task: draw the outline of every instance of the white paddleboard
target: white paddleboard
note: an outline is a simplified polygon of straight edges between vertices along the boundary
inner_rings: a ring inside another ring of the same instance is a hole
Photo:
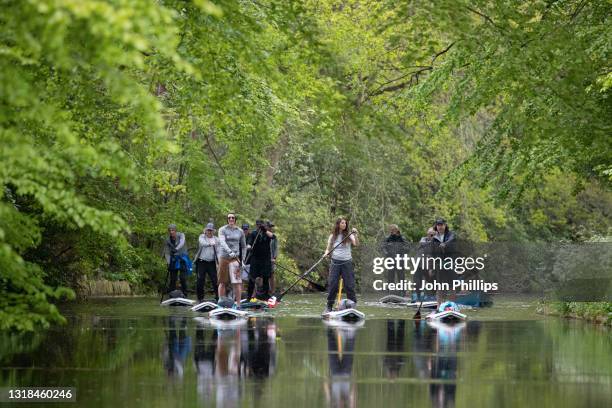
[[[359,321],[365,319],[365,314],[356,309],[346,309],[337,311],[333,311],[327,312],[322,314],[322,318],[328,320],[341,320],[346,322],[349,321]]]
[[[197,301],[184,298],[170,298],[160,303],[163,306],[190,306],[194,305]]]
[[[435,309],[439,306],[438,305],[436,301],[423,301],[422,304],[421,308],[428,309]],[[418,308],[421,303],[422,302],[412,302],[408,303],[402,304],[410,308]]]
[[[209,316],[211,319],[226,320],[246,319],[249,316],[249,312],[247,311],[228,308],[218,308],[209,312]]]
[[[218,306],[217,304],[209,301],[205,301],[203,302],[198,304],[192,307],[191,310],[197,312],[209,312],[219,307]]]
[[[381,303],[397,303],[395,304],[402,303],[410,303],[411,301],[412,300],[406,297],[402,297],[397,295],[388,295],[383,297],[380,300]]]
[[[451,310],[447,310],[440,312],[434,312],[426,316],[427,321],[436,321],[445,323],[449,323],[465,321],[467,317],[466,315],[457,311]]]

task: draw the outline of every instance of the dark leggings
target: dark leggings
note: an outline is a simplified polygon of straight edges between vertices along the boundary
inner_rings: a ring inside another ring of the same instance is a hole
[[[332,259],[330,267],[330,271],[328,281],[328,289],[327,306],[332,307],[338,294],[339,282],[341,277],[343,280],[343,286],[349,299],[356,303],[357,301],[355,290],[355,280],[352,262],[351,260],[345,261],[340,261]]]
[[[215,294],[215,299],[218,300],[218,291],[217,274],[216,261],[207,261],[198,259],[196,262],[196,270],[197,276],[196,289],[197,299],[201,302],[204,298],[205,284],[206,276],[208,276],[212,284],[213,289]]]
[[[180,276],[181,290],[186,297],[188,292],[186,276],[186,272],[184,268],[180,268],[180,274],[178,269],[172,268],[169,267],[170,279],[168,293],[176,289],[177,275]]]

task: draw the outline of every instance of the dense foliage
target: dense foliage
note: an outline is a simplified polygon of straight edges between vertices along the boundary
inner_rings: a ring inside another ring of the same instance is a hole
[[[72,295],[84,278],[127,279],[136,290],[156,287],[166,274],[159,252],[167,223],[174,222],[187,233],[192,248],[202,225],[212,219],[221,224],[225,211],[236,210],[243,222],[264,216],[276,221],[286,264],[307,265],[319,255],[333,218],[347,214],[369,243],[381,239],[389,222],[398,223],[406,237],[417,240],[436,215],[444,215],[466,240],[581,240],[610,235],[612,204],[611,88],[609,3],[592,1],[383,1],[365,0],[288,2],[277,0],[172,1],[134,0],[2,0],[0,39],[0,184],[0,327],[26,329],[62,320],[52,300]]]

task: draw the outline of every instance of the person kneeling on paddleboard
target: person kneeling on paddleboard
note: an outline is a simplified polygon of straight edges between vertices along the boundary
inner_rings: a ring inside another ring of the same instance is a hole
[[[349,235],[349,221],[342,217],[337,219],[331,235],[329,236],[326,250],[324,256],[331,256],[331,262],[328,280],[328,293],[326,309],[324,313],[331,311],[336,298],[339,286],[340,278],[343,280],[348,299],[356,304],[357,302],[355,291],[355,280],[352,260],[351,247],[359,245],[358,232],[354,227]]]

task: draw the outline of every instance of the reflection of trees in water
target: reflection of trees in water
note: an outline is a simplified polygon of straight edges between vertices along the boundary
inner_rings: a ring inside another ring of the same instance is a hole
[[[456,379],[458,364],[457,352],[461,343],[466,335],[466,329],[470,336],[477,336],[479,332],[479,326],[477,322],[471,323],[468,330],[465,323],[450,325],[439,323],[427,323],[423,321],[415,321],[413,348],[417,354],[413,357],[418,376],[423,379],[430,380],[429,391],[430,398],[433,407],[454,407],[456,395]]]
[[[182,380],[184,373],[184,364],[191,349],[191,337],[187,335],[187,317],[168,316],[168,325],[166,331],[166,341],[163,353],[163,359],[164,367],[169,377],[177,377]]]
[[[330,371],[330,378],[324,382],[324,389],[328,406],[337,407],[356,407],[356,386],[352,378],[353,360],[355,345],[355,338],[357,329],[348,327],[336,328],[329,327],[327,330],[328,350],[328,355]]]
[[[266,379],[274,374],[276,363],[276,325],[272,319],[251,318],[246,325],[234,327],[222,327],[212,330],[201,327],[196,328],[196,343],[194,355],[197,377],[197,388],[199,398],[203,401],[211,401],[214,395],[216,406],[227,408],[241,405],[241,395],[244,390],[243,378],[251,378],[255,380],[253,388],[255,400],[259,399],[263,393],[263,389]]]

